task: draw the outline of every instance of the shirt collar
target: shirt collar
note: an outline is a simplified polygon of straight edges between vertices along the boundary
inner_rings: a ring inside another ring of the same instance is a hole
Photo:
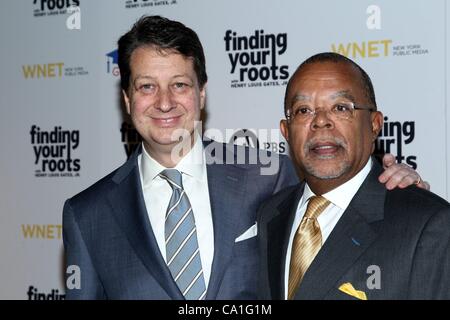
[[[346,209],[356,193],[362,184],[369,173],[372,167],[372,160],[370,156],[369,159],[363,169],[358,172],[355,176],[343,184],[332,190],[322,195],[322,196],[341,209]],[[308,201],[310,197],[315,196],[314,192],[310,188],[306,183],[300,206],[300,209]]]
[[[186,154],[174,168],[178,170],[182,173],[192,177],[198,180],[203,180],[206,176],[205,172],[206,170],[206,164],[202,140],[197,134],[193,148]],[[161,172],[167,168],[163,166],[153,158],[151,156],[145,149],[142,144],[142,157],[140,163],[140,167],[142,174],[142,178],[144,187],[153,181]]]

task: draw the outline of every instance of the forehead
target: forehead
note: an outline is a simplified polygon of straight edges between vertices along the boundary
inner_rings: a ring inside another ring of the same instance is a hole
[[[143,46],[135,49],[132,53],[130,59],[130,67],[136,74],[139,70],[148,72],[162,70],[178,70],[181,72],[185,72],[189,73],[194,72],[194,68],[192,58],[186,57],[174,50],[162,50],[148,46]]]
[[[362,83],[360,71],[353,66],[347,63],[341,62],[318,62],[306,65],[296,71],[290,83],[288,90],[288,97],[299,94],[331,94],[338,91],[348,91],[357,96],[364,96],[364,89]]]

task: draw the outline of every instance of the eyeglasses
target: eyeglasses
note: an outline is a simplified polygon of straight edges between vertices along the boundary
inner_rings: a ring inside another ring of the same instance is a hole
[[[339,102],[335,104],[329,109],[323,110],[328,114],[330,119],[337,120],[346,120],[353,119],[355,115],[355,110],[367,110],[371,112],[376,110],[373,108],[362,106],[357,106],[352,102]],[[302,123],[306,123],[314,119],[317,114],[322,108],[315,108],[312,106],[302,104],[288,109],[285,112],[286,119],[291,122],[292,121],[297,121]]]

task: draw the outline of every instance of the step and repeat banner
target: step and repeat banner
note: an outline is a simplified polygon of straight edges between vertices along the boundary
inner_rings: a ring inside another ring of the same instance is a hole
[[[0,299],[64,299],[64,278],[61,216],[64,201],[93,183],[123,163],[140,140],[124,113],[120,92],[116,42],[142,14],[157,14],[181,21],[197,32],[204,46],[209,77],[204,128],[205,134],[218,140],[245,144],[280,153],[289,153],[288,149],[278,130],[279,121],[283,116],[283,99],[286,82],[301,61],[317,52],[334,51],[352,58],[366,70],[373,80],[379,108],[384,114],[385,122],[376,147],[394,153],[399,161],[415,167],[431,185],[434,192],[450,200],[450,160],[449,155],[450,93],[448,83],[450,68],[447,57],[450,49],[450,5],[444,0],[421,1],[357,0],[332,1],[208,0],[8,0],[0,2],[1,68],[0,79],[0,158]]]

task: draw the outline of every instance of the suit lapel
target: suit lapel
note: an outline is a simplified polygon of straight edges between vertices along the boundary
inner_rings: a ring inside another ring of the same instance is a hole
[[[382,170],[379,164],[374,159],[374,164],[371,171],[349,205],[316,257],[306,273],[302,282],[296,294],[295,298],[300,299],[323,299],[330,290],[335,287],[336,283],[355,262],[369,247],[378,235],[373,227],[372,223],[383,219],[384,213],[384,202],[386,190],[384,186],[378,182],[378,177]]]
[[[303,183],[299,188],[297,188],[277,207],[278,213],[267,223],[267,238],[270,239],[268,246],[268,254],[267,258],[269,279],[271,291],[271,299],[280,300],[284,299],[285,285],[285,269],[286,257],[289,239],[297,207],[302,195],[304,187]]]
[[[111,205],[113,215],[119,225],[123,230],[131,245],[146,267],[156,280],[172,299],[183,299],[181,292],[173,280],[169,270],[161,254],[148,218],[145,202],[143,198],[142,190],[137,162],[137,158],[140,148],[139,148],[123,167],[119,170],[113,179],[117,186],[108,195],[108,199]]]
[[[242,206],[245,194],[247,175],[245,170],[236,166],[230,164],[224,165],[225,157],[222,152],[230,152],[221,144],[214,143],[216,153],[220,151],[220,155],[210,151],[204,153],[207,155],[207,168],[208,184],[212,215],[214,232],[214,254],[210,279],[207,292],[206,299],[216,299],[224,273],[230,261],[235,240],[238,235],[237,224],[243,211]]]
[[[352,208],[348,208],[321,249],[306,273],[295,297],[297,299],[322,299],[326,294],[346,271],[371,244],[375,240],[376,235],[368,223],[361,218],[358,211]]]

